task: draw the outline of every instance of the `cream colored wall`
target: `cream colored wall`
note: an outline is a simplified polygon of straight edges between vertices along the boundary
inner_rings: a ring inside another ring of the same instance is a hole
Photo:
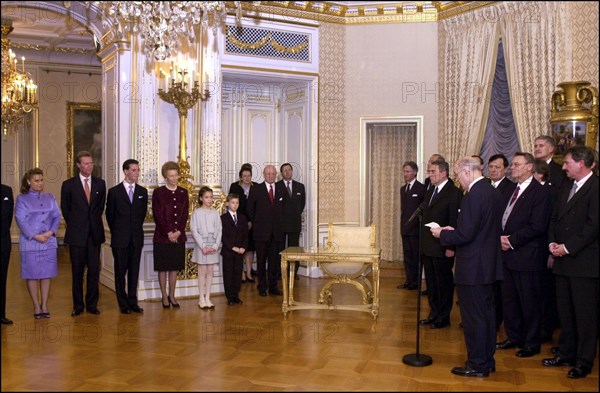
[[[39,149],[39,165],[45,172],[45,191],[53,193],[58,200],[60,200],[60,190],[62,182],[67,179],[67,101],[82,103],[99,102],[102,96],[101,75],[80,74],[61,72],[48,72],[38,71],[38,89],[40,93],[39,104],[39,129],[41,142]],[[66,71],[73,68],[52,66],[52,69],[62,69]],[[100,68],[88,70],[99,73]]]
[[[573,2],[569,4],[569,16],[570,22],[569,24],[572,28],[573,56],[573,80],[583,80],[590,81],[594,87],[598,87],[599,77],[599,28],[598,24],[600,3],[596,2]]]
[[[389,116],[420,115],[424,116],[424,137],[423,157],[428,157],[438,149],[438,102],[437,23],[406,23],[402,24],[363,25],[346,26],[345,85],[345,136],[344,140],[345,164],[343,172],[345,181],[344,196],[345,204],[344,221],[359,223],[359,157],[360,139],[359,118],[367,116]]]

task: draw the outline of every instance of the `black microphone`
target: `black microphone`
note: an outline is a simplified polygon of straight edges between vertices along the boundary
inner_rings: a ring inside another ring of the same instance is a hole
[[[419,206],[413,213],[407,222],[407,225],[411,224],[417,217],[421,215],[424,209],[422,206]]]

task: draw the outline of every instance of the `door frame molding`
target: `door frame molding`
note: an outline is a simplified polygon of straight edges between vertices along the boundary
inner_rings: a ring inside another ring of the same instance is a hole
[[[360,135],[359,152],[360,156],[359,163],[359,226],[366,226],[368,223],[368,198],[371,194],[369,183],[370,177],[370,173],[368,173],[371,149],[368,126],[374,124],[386,124],[390,123],[399,124],[411,124],[416,123],[417,131],[417,155],[416,159],[418,163],[423,161],[424,116],[420,115],[400,116],[363,116],[359,118]],[[423,172],[421,171],[417,177],[422,181]]]

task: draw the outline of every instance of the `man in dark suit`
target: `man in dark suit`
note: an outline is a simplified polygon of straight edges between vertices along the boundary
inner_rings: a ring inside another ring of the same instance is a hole
[[[264,182],[250,188],[247,206],[248,219],[252,222],[257,259],[258,290],[260,296],[266,296],[268,290],[271,295],[283,295],[277,286],[277,278],[280,273],[280,264],[279,253],[283,239],[283,205],[284,193],[288,193],[283,186],[275,184],[277,172],[273,165],[267,165],[263,172]],[[267,275],[267,260],[268,262],[268,278]]]
[[[104,180],[91,175],[95,164],[90,152],[82,151],[77,154],[76,163],[79,173],[74,177],[63,182],[61,189],[61,210],[66,223],[66,229],[64,242],[69,245],[69,250],[72,266],[72,286],[73,308],[71,315],[75,317],[81,314],[85,308],[92,314],[100,314],[97,305],[99,297],[100,251],[101,244],[105,241],[104,227],[102,219],[106,198],[106,186]],[[87,266],[85,304],[83,294],[83,275]]]
[[[306,197],[305,188],[303,184],[292,179],[293,175],[293,169],[291,163],[284,163],[280,168],[283,179],[276,183],[278,187],[282,187],[286,190],[283,200],[283,223],[284,237],[281,244],[282,250],[288,247],[295,247],[299,246],[299,241],[301,230],[302,222],[301,218],[306,204]],[[295,269],[295,278],[299,279],[298,273],[299,265],[297,261]]]
[[[561,366],[571,364],[575,366],[566,374],[570,378],[583,378],[591,372],[596,351],[598,337],[599,281],[599,254],[598,250],[599,218],[599,179],[593,174],[594,160],[594,152],[591,148],[583,146],[570,147],[565,155],[563,169],[568,177],[573,180],[572,184],[567,183],[560,191],[555,204],[548,233],[549,249],[554,259],[553,271],[556,276],[556,290],[559,315],[562,332],[559,341],[557,357],[542,360],[544,366]]]
[[[548,165],[549,174],[547,184],[550,190],[552,197],[552,204],[554,205],[560,189],[565,182],[567,182],[567,178],[560,164],[553,160],[553,155],[556,150],[556,142],[553,137],[546,135],[541,135],[536,138],[534,142],[534,157],[545,161]],[[559,320],[556,302],[556,285],[550,262],[542,274],[543,310],[541,333],[543,342],[551,341],[555,329],[559,327]]]
[[[540,331],[542,312],[540,305],[542,300],[541,283],[541,275],[546,266],[546,248],[547,228],[551,211],[551,196],[547,188],[543,186],[533,177],[534,165],[534,157],[529,153],[516,152],[511,167],[513,177],[518,184],[509,200],[505,205],[502,221],[502,229],[501,241],[503,264],[503,276],[502,295],[504,310],[504,323],[507,339],[497,344],[496,349],[523,348],[516,352],[517,357],[530,357],[540,353]]]
[[[8,185],[1,184],[1,254],[0,277],[0,323],[8,325],[14,322],[6,317],[6,290],[8,270],[11,251],[11,241],[10,228],[13,220],[14,202],[12,190]]]
[[[454,248],[441,245],[438,239],[433,237],[427,224],[434,222],[442,226],[456,226],[458,214],[462,197],[462,192],[448,178],[449,165],[446,161],[438,160],[428,166],[428,173],[432,186],[425,194],[421,206],[423,210],[421,232],[421,256],[425,272],[430,310],[429,317],[419,322],[424,325],[428,325],[432,328],[443,328],[450,325],[450,315],[453,304],[453,297],[454,291],[453,280]]]
[[[506,172],[509,165],[508,160],[503,154],[498,154],[491,156],[488,162],[488,168],[490,181],[493,187],[497,189],[502,195],[506,202],[508,202],[516,186],[514,182],[510,180],[506,177]],[[502,289],[502,285],[501,281],[497,281],[494,285],[495,308],[496,312],[496,327],[499,328],[503,321]]]
[[[468,191],[462,203],[456,229],[451,227],[431,228],[432,236],[440,239],[442,246],[456,246],[456,258],[455,283],[457,290],[468,357],[465,366],[454,367],[451,373],[462,376],[487,377],[491,371],[495,371],[494,355],[496,338],[493,284],[496,280],[501,279],[502,272],[500,252],[501,214],[501,195],[483,178],[479,162],[468,156],[458,161],[455,167],[456,178],[464,189]]]
[[[419,237],[419,220],[415,219],[410,223],[408,222],[412,215],[422,203],[425,192],[425,186],[416,179],[418,171],[418,167],[416,163],[412,161],[408,161],[403,164],[403,173],[405,184],[400,190],[401,202],[401,231],[404,263],[406,279],[403,284],[398,285],[398,288],[412,290],[417,289],[420,273],[418,269]]]
[[[427,167],[433,163],[433,162],[438,160],[445,161],[444,157],[437,153],[435,153],[429,159],[426,167]],[[424,185],[427,192],[431,187],[431,181],[429,177],[425,177]]]
[[[140,260],[144,241],[143,223],[147,213],[148,197],[148,190],[136,183],[139,177],[139,161],[132,159],[127,159],[122,166],[125,177],[124,181],[111,188],[108,193],[106,212],[106,217],[111,233],[111,245],[114,261],[115,292],[121,313],[126,314],[133,312],[142,313],[143,309],[137,304],[137,290]],[[127,292],[124,286],[127,276]]]

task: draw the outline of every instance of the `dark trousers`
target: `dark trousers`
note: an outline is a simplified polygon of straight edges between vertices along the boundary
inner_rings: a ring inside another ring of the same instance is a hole
[[[137,289],[141,254],[142,250],[141,247],[136,247],[130,242],[129,246],[124,248],[112,248],[114,260],[114,268],[115,290],[119,308],[122,310],[137,305]],[[126,289],[126,281],[127,283],[127,292]]]
[[[402,235],[403,253],[404,263],[406,278],[406,283],[410,287],[417,287],[419,279],[418,264],[419,242],[419,236],[408,236]]]
[[[503,270],[504,276],[502,287],[504,322],[504,326],[508,339],[516,343],[520,343],[525,347],[535,349],[539,349],[541,345],[540,338],[540,331],[542,310],[541,305],[541,271],[515,271],[504,266]]]
[[[561,329],[559,344],[559,355],[567,359],[576,359],[577,365],[592,368],[595,356],[598,337],[599,278],[571,277],[556,275],[556,284],[557,303]]]
[[[271,235],[271,239],[267,241],[261,241],[255,240],[255,244],[257,259],[258,291],[264,291],[266,290],[273,291],[277,290],[277,278],[281,273],[280,258],[279,253],[280,247],[278,242]],[[268,281],[267,278],[267,266],[268,268]]]
[[[503,322],[503,310],[502,287],[502,281],[499,280],[494,282],[493,286],[495,306],[496,326],[497,331]]]
[[[429,318],[434,321],[444,322],[449,320],[453,304],[454,285],[453,282],[453,273],[452,269],[454,264],[454,258],[439,258],[422,255],[422,259],[426,277],[428,297],[430,308]]]
[[[290,247],[298,247],[299,245],[300,232],[285,232],[284,235],[284,239],[282,243],[282,252],[285,248]],[[295,269],[295,274],[297,275],[299,267],[299,262],[296,262]],[[288,277],[289,275],[289,267],[292,265],[288,265]]]
[[[468,366],[479,371],[488,371],[495,367],[494,352],[495,354],[496,334],[493,285],[457,285],[456,286],[459,303],[467,352]]]
[[[542,311],[541,334],[542,341],[551,341],[554,331],[559,325],[559,319],[557,310],[556,295],[556,288],[555,277],[551,269],[544,269],[541,274],[542,290]]]
[[[72,266],[72,287],[73,309],[79,311],[83,311],[85,307],[89,310],[95,310],[99,299],[100,249],[100,245],[95,245],[90,235],[87,241],[87,245],[84,247],[70,245],[69,249]],[[85,304],[83,293],[83,278],[87,266]]]
[[[0,317],[5,319],[6,315],[6,293],[7,279],[11,249],[11,244],[10,239],[8,242],[2,241],[1,253],[0,274]]]
[[[241,289],[241,277],[243,269],[243,256],[239,254],[231,254],[227,253],[227,255],[223,255],[223,276],[225,295],[228,300],[232,300],[239,297],[239,293]]]

